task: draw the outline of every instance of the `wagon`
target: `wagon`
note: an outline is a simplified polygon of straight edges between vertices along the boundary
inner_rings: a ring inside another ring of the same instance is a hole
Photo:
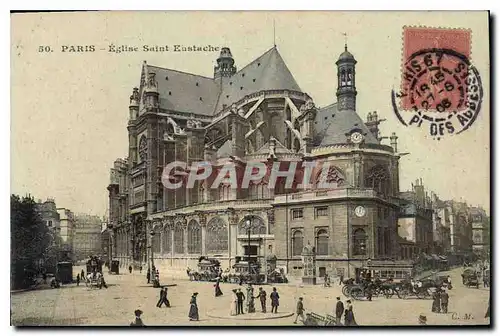
[[[462,282],[465,286],[469,287],[474,286],[477,288],[479,287],[479,280],[477,274],[477,273],[474,269],[468,268],[469,269],[465,269],[461,276],[462,276]]]

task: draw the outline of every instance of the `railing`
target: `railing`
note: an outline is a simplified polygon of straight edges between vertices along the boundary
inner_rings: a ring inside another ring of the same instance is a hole
[[[284,195],[276,196],[274,203],[280,203],[291,202],[299,200],[312,200],[330,198],[372,198],[379,197],[375,191],[371,189],[344,188],[344,189],[315,190],[309,191],[305,191],[291,194],[288,196]]]

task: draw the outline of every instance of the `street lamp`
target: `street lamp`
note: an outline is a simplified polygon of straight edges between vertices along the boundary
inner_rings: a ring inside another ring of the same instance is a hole
[[[153,241],[155,234],[154,230],[150,230],[151,243],[149,247],[150,247],[151,263],[151,279],[154,279],[155,275],[154,267],[153,247]]]

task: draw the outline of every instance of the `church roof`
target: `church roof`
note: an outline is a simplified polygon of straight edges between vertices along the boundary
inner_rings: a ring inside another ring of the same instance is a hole
[[[261,90],[282,89],[297,91],[301,90],[277,49],[275,46],[250,63],[224,82],[220,96],[216,107],[214,113],[219,112],[225,103],[228,107],[233,103],[252,93],[257,92]]]
[[[147,72],[155,72],[158,85],[158,91],[160,95],[160,108],[182,112],[200,114],[210,116],[222,109],[224,104],[229,106],[247,95],[261,90],[282,89],[297,91],[301,90],[277,49],[273,47],[229,78],[223,78],[222,87],[219,81],[211,78],[175,70],[162,68],[157,66],[147,65]]]
[[[366,143],[379,144],[379,142],[368,129],[359,115],[353,111],[347,110],[339,112],[337,109],[337,104],[335,103],[328,106],[318,109],[317,113],[315,126],[317,137],[315,140],[315,145],[319,147],[348,142],[346,134],[355,129],[359,129],[364,136]],[[323,119],[323,116],[329,116],[325,119]],[[328,120],[326,123],[323,121]]]
[[[148,71],[156,73],[156,79],[158,83],[158,91],[160,95],[160,108],[182,112],[200,114],[209,116],[213,114],[220,88],[213,78],[206,77],[174,70],[161,68],[156,66],[147,65]]]

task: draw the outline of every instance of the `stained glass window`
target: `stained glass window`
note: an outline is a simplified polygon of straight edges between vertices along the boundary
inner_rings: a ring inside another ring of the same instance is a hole
[[[174,253],[179,254],[183,254],[184,252],[184,231],[180,225],[176,225],[174,233]]]
[[[207,253],[214,253],[223,252],[221,253],[227,252],[228,248],[228,230],[226,222],[220,217],[214,217],[207,225],[207,230],[206,245]]]
[[[247,216],[241,221],[240,221],[238,229],[240,235],[243,234],[248,234],[247,221],[248,219],[250,222],[250,233],[253,234],[266,234],[266,226],[262,218],[255,216],[251,215],[253,216]]]
[[[322,230],[318,230],[316,237],[316,251],[317,255],[328,255],[328,232],[324,229],[320,229]]]
[[[353,254],[356,255],[365,255],[366,253],[366,244],[367,236],[364,230],[360,228],[361,229],[356,229],[353,234]]]
[[[154,230],[154,235],[152,238],[152,249],[154,253],[160,253],[161,249],[161,230],[159,227],[155,227]]]
[[[345,181],[345,177],[344,176],[337,167],[331,166],[329,166],[326,175],[322,170],[320,173],[317,177],[316,182],[317,188],[324,188],[327,186],[324,184],[333,184],[337,186],[335,187],[339,187],[343,185]]]
[[[193,220],[191,220],[188,225],[188,242],[187,240],[188,253],[201,253],[202,248],[201,231],[201,227],[197,221]]]
[[[303,246],[303,236],[302,231],[295,231],[292,236],[292,255],[295,256],[299,256],[302,254]]]
[[[365,183],[367,188],[372,188],[378,193],[382,195],[388,195],[390,186],[389,182],[389,176],[386,169],[381,166],[374,166],[370,171],[366,179]]]
[[[169,226],[165,226],[165,228],[163,232],[163,253],[165,254],[169,254],[171,253],[172,245],[172,240],[171,233],[172,231],[170,227]]]

